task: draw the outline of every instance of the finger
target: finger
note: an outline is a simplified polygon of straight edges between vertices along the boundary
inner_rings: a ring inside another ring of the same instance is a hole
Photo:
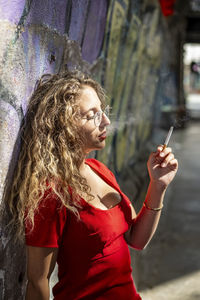
[[[174,159],[170,161],[168,165],[169,165],[172,170],[174,170],[178,169],[178,161],[175,159]]]
[[[168,154],[172,152],[172,149],[169,147],[164,148],[166,149],[162,149],[162,150],[159,154],[159,156],[163,158],[167,156]]]
[[[156,150],[157,151],[151,152],[151,156],[150,154],[151,158],[152,156],[156,158],[157,157],[158,157],[163,148],[163,147],[162,143],[160,146],[159,144]]]
[[[165,158],[162,162],[161,165],[161,167],[163,167],[167,166],[170,161],[174,160],[174,154],[170,152]]]
[[[168,167],[172,169],[173,170],[177,169],[178,167],[178,161],[175,159],[173,159],[169,161],[167,165],[164,166],[167,167]],[[161,163],[161,167],[165,167],[162,165]]]
[[[162,152],[164,145],[160,144],[159,146],[158,144],[157,151],[155,152],[160,152],[158,153]]]
[[[162,148],[161,152],[160,152],[156,155],[156,159],[159,164],[164,163],[165,158],[167,158],[167,156],[171,153],[172,149],[170,147],[166,147],[165,149]]]

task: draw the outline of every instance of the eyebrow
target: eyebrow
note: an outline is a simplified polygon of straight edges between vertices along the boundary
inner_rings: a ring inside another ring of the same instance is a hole
[[[86,114],[91,111],[100,111],[95,107],[91,107],[93,108],[90,108],[86,111],[82,113],[85,114]],[[101,110],[102,108],[102,103],[101,105]]]

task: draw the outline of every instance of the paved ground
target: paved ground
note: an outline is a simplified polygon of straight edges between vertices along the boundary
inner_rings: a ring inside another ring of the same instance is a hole
[[[149,246],[144,251],[134,254],[140,258],[136,260],[138,272],[137,277],[139,279],[137,285],[143,300],[195,300],[200,299],[200,195],[200,122],[195,121],[188,124],[185,130],[179,129],[173,133],[171,144],[179,161],[179,171],[166,196],[164,208],[159,228]]]

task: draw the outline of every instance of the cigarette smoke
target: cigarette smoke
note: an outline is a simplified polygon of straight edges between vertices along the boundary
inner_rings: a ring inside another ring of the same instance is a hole
[[[108,127],[107,130],[107,135],[110,136],[119,131],[123,131],[124,128],[129,127],[135,127],[139,124],[145,120],[151,120],[152,116],[151,115],[151,111],[150,111],[144,107],[142,110],[140,110],[139,114],[134,115],[133,116],[134,112],[128,112],[130,113],[123,114],[118,117],[117,117],[115,113],[110,115],[110,119],[111,123]],[[174,128],[175,129],[182,128],[185,123],[191,120],[190,116],[187,114],[182,117],[172,118],[170,123],[169,126],[173,126]],[[157,124],[157,127],[160,127],[160,124]]]
[[[132,126],[136,124],[136,118],[132,115],[126,117],[124,116],[120,116],[120,119],[118,120],[111,118],[111,123],[108,127],[108,131],[107,129],[108,135],[112,135],[117,131],[121,131],[126,127]]]
[[[180,118],[176,118],[172,126],[177,129],[182,127],[184,123],[189,121],[192,119],[187,115],[185,116]]]

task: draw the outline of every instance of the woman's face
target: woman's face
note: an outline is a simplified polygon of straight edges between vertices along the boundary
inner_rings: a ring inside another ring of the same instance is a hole
[[[85,85],[82,90],[78,103],[80,107],[80,119],[78,125],[80,128],[80,132],[83,137],[83,149],[86,154],[94,150],[99,150],[105,147],[106,132],[106,128],[110,123],[110,121],[106,115],[102,113],[102,119],[100,125],[96,127],[93,117],[96,112],[102,111],[101,102],[96,92],[92,87]]]

